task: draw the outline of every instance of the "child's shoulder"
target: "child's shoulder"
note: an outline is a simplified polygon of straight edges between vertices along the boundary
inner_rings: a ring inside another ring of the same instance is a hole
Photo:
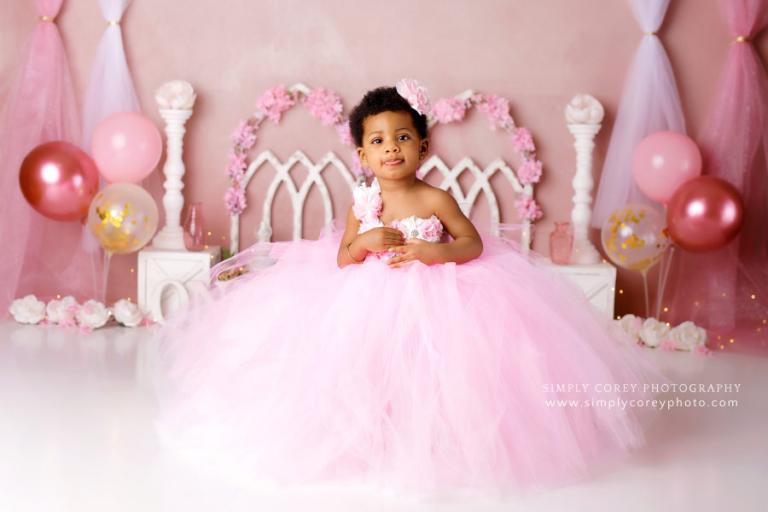
[[[421,200],[426,204],[432,205],[436,211],[441,206],[449,205],[456,202],[455,201],[454,197],[448,192],[423,181],[419,180],[418,191]]]

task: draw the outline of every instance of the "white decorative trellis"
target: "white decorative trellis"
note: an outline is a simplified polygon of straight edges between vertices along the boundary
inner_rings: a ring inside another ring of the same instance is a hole
[[[312,162],[303,151],[298,150],[285,162],[281,162],[270,150],[264,150],[248,166],[243,184],[246,188],[257,171],[267,163],[274,169],[275,175],[269,185],[262,207],[262,217],[257,234],[258,242],[269,242],[272,235],[272,208],[277,191],[281,183],[285,185],[291,201],[292,211],[292,239],[297,240],[302,239],[304,206],[312,185],[316,185],[322,199],[324,224],[329,225],[334,219],[333,202],[322,172],[329,167],[335,168],[347,184],[351,194],[358,181],[339,157],[330,151],[317,163]],[[490,213],[490,231],[498,236],[501,219],[498,201],[490,180],[497,172],[501,172],[516,194],[533,196],[532,184],[521,185],[513,169],[498,158],[482,169],[469,157],[464,158],[451,168],[436,154],[423,163],[417,174],[421,179],[436,169],[442,176],[438,186],[452,194],[464,214],[469,216],[481,193],[486,199]],[[230,218],[230,229],[231,249],[234,254],[239,250],[240,214],[232,214]],[[531,222],[525,219],[522,224],[521,246],[527,251],[531,244]],[[301,186],[297,187],[290,174],[291,169],[300,164],[305,168],[308,174]],[[464,172],[470,172],[475,179],[466,194],[462,189],[458,179]]]

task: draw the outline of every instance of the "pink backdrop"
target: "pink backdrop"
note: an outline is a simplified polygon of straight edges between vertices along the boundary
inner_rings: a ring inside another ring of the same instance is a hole
[[[340,92],[348,109],[367,89],[407,76],[419,78],[434,96],[452,95],[469,87],[510,97],[515,120],[533,132],[546,173],[536,193],[546,212],[533,247],[544,252],[552,222],[570,216],[574,159],[572,139],[563,122],[563,107],[576,92],[590,92],[604,104],[608,115],[597,141],[595,173],[601,168],[626,69],[641,37],[627,1],[581,0],[455,2],[392,0],[385,8],[369,12],[365,3],[331,0],[322,2],[243,0],[220,1],[208,0],[168,0],[161,2],[134,0],[122,21],[126,49],[143,110],[161,126],[153,91],[166,80],[183,78],[194,85],[199,97],[185,138],[186,200],[202,201],[213,244],[228,234],[228,220],[221,196],[228,184],[225,173],[230,133],[240,118],[251,111],[257,95],[270,85],[300,81]],[[698,137],[730,40],[719,17],[716,0],[673,0],[660,35],[675,69],[690,135]],[[73,73],[82,102],[95,50],[105,26],[96,1],[66,1],[58,21],[73,67]],[[1,0],[0,11],[0,95],[36,19],[28,0]],[[135,296],[135,256],[114,258],[111,276],[110,297]],[[336,140],[329,130],[315,139],[304,136],[299,144],[270,144],[275,128],[265,128],[261,147],[272,146],[283,159],[297,146],[315,157]],[[621,274],[617,304],[618,312],[637,310],[642,302],[638,279]],[[460,153],[487,155],[499,146],[499,139],[478,130],[466,147],[447,149],[448,155]],[[296,111],[288,115],[281,137],[289,133],[324,133],[307,112]],[[316,199],[310,202],[307,217],[319,211]],[[160,180],[155,176],[149,187],[156,190]],[[763,56],[768,45],[757,42]],[[482,119],[469,119],[479,127]]]

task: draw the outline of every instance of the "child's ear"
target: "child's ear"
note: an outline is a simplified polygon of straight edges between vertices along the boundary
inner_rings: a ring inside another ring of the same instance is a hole
[[[429,151],[429,139],[423,139],[420,144],[419,157],[420,160],[423,160],[427,155]]]
[[[362,166],[365,167],[367,166],[367,157],[366,157],[364,149],[361,147],[357,147],[356,149],[358,157]]]

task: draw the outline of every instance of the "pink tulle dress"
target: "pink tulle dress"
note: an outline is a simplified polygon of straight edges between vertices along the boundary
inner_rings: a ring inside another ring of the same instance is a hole
[[[336,260],[340,230],[329,230],[319,240],[260,244],[247,251],[263,258],[267,250],[276,263],[259,269],[254,256],[249,272],[203,298],[160,329],[161,361],[158,384],[159,414],[156,426],[164,445],[211,470],[238,476],[247,481],[287,485],[327,482],[360,483],[380,489],[426,492],[463,488],[495,493],[556,485],[584,478],[596,464],[612,460],[645,443],[644,430],[654,416],[646,409],[597,406],[594,401],[649,399],[654,389],[648,384],[669,382],[642,358],[641,350],[612,329],[612,322],[591,307],[580,291],[538,264],[539,256],[525,256],[510,241],[486,235],[483,254],[469,263],[425,265],[418,261],[401,268],[388,268],[385,254],[369,255],[364,263],[339,269]],[[356,189],[354,210],[363,231],[380,225],[380,190],[377,183]],[[447,237],[437,216],[426,219],[412,217],[393,223],[407,236],[434,242]],[[591,402],[592,406],[562,406],[552,400]]]

